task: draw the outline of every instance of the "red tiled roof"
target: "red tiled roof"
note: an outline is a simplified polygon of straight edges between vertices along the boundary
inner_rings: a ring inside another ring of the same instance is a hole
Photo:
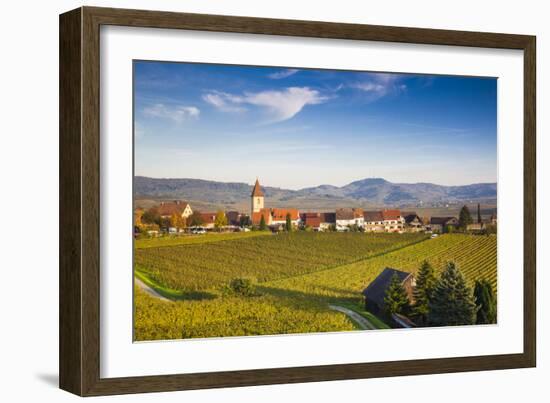
[[[295,220],[299,219],[299,214],[298,209],[289,208],[289,209],[278,208],[275,208],[271,209],[272,216],[274,221],[282,221],[286,220],[286,219],[287,214],[291,214],[290,215],[291,220]]]
[[[336,209],[336,220],[353,220],[355,217],[354,211],[352,209],[346,208],[339,208],[341,209]]]
[[[254,187],[252,191],[251,197],[264,197],[264,194],[261,189],[258,178],[256,181]]]
[[[271,224],[271,212],[269,208],[264,208],[257,212],[253,212],[251,218],[253,226],[254,225],[259,225],[261,221],[261,217],[264,216],[264,220],[267,226]]]
[[[363,214],[365,222],[380,222],[384,220],[383,215],[381,211],[367,211]]]
[[[204,224],[211,224],[215,223],[216,213],[200,213],[200,215],[202,218]]]
[[[158,208],[159,215],[164,216],[170,216],[174,214],[180,214],[184,211],[188,204],[187,202],[179,201],[175,201],[173,202],[161,202],[161,203]]]
[[[304,213],[300,215],[302,220],[303,220],[305,225],[311,227],[316,228],[320,227],[321,222],[320,217],[320,213]]]
[[[401,215],[400,210],[383,210],[382,213],[384,220],[398,220]]]

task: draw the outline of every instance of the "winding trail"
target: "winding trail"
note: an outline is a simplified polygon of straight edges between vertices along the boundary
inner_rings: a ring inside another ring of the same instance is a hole
[[[143,281],[136,277],[134,277],[135,284],[141,289],[147,293],[148,294],[154,297],[167,302],[173,302],[173,301],[163,296],[153,289],[144,283]]]
[[[372,323],[358,313],[346,308],[336,305],[329,305],[330,309],[343,313],[349,317],[355,322],[364,330],[373,330],[377,329]]]

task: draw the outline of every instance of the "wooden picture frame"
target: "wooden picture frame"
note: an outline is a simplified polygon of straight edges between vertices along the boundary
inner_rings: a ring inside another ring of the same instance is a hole
[[[60,229],[60,388],[78,395],[86,396],[305,382],[426,374],[532,367],[536,365],[536,170],[536,41],[534,36],[348,24],[134,10],[84,7],[60,15]],[[160,28],[342,39],[524,50],[524,56],[524,296],[524,348],[522,354],[514,354],[316,366],[117,378],[100,378],[99,256],[100,238],[100,178],[99,115],[100,29],[102,25]]]

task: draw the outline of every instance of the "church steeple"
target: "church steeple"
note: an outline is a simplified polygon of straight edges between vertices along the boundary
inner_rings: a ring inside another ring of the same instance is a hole
[[[260,184],[258,178],[257,178],[252,192],[251,197],[264,197],[264,195],[261,189]]]
[[[258,178],[257,177],[251,196],[251,215],[256,212],[259,212],[263,207],[264,209],[264,194],[261,188]]]

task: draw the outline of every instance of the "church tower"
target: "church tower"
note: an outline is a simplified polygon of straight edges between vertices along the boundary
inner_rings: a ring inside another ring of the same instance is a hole
[[[264,208],[264,194],[261,189],[258,178],[256,180],[251,196],[251,217],[253,213],[261,212],[259,211]]]

